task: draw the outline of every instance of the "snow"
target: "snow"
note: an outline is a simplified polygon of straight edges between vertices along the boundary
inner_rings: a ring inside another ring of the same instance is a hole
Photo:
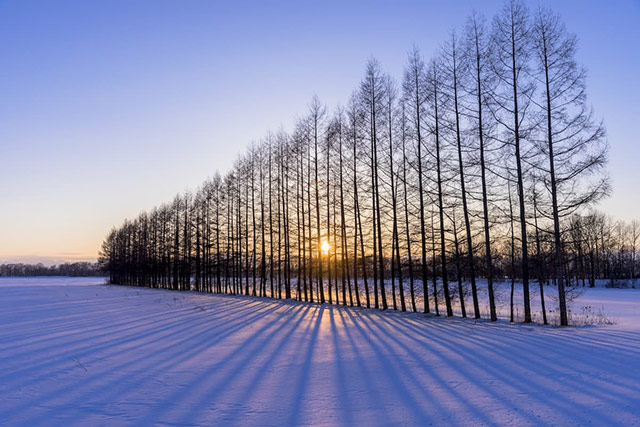
[[[640,425],[640,289],[589,289],[573,304],[601,308],[619,322],[615,325],[562,328],[407,314],[235,296],[224,296],[102,285],[101,278],[1,278],[0,283],[0,425],[426,425],[510,424],[515,425],[564,424]]]

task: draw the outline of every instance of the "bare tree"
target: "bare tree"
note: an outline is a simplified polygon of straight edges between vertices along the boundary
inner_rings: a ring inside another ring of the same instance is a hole
[[[430,90],[428,98],[432,108],[433,121],[431,127],[435,146],[433,150],[435,154],[436,170],[437,201],[439,221],[440,247],[441,275],[447,314],[450,318],[453,314],[450,293],[448,283],[446,245],[445,236],[444,209],[443,166],[441,132],[442,110],[443,94],[441,70],[441,63],[432,60],[427,73],[429,81]]]
[[[406,149],[406,141],[407,137],[406,133],[407,123],[407,119],[405,109],[405,102],[401,102],[401,131],[402,153],[402,173],[404,208],[405,231],[406,237],[408,272],[410,284],[410,294],[413,313],[417,311],[415,298],[414,281],[413,261],[412,257],[411,244],[412,242],[410,230],[408,193],[407,184],[407,169],[408,161]]]
[[[384,259],[383,255],[379,176],[378,157],[379,125],[384,109],[384,78],[381,72],[379,64],[376,59],[370,59],[366,66],[365,77],[361,83],[359,92],[361,105],[366,114],[364,116],[367,127],[366,132],[369,136],[370,146],[371,186],[373,220],[372,224],[374,249],[373,264],[374,304],[375,308],[379,308],[378,277],[380,281],[380,296],[383,310],[388,309],[384,281]]]
[[[405,68],[403,82],[403,95],[406,107],[409,111],[408,116],[417,150],[418,188],[419,207],[421,242],[421,258],[422,278],[424,302],[424,312],[429,314],[429,299],[428,282],[427,259],[427,250],[425,220],[425,209],[423,184],[424,182],[422,149],[423,145],[422,134],[423,119],[426,100],[425,65],[416,47],[409,54],[408,64]]]
[[[485,264],[490,312],[490,320],[497,321],[497,315],[493,282],[493,268],[489,214],[489,206],[487,182],[487,174],[485,132],[485,109],[486,101],[485,88],[488,72],[485,59],[488,55],[484,19],[474,13],[468,20],[466,30],[466,42],[465,53],[468,57],[469,73],[469,93],[477,102],[471,102],[470,112],[471,118],[476,128],[479,143],[478,148],[482,194],[483,222],[485,250]],[[474,315],[477,319],[480,315],[478,308]],[[474,311],[476,310],[474,300]]]
[[[314,153],[315,203],[316,214],[317,256],[317,265],[318,297],[321,304],[325,303],[323,279],[323,265],[322,260],[320,210],[319,183],[319,152],[318,150],[320,142],[323,123],[326,114],[326,110],[320,103],[317,97],[314,96],[310,105],[310,120],[312,124]]]
[[[520,233],[522,252],[521,258],[524,305],[524,323],[531,322],[527,233],[526,227],[527,223],[524,189],[523,154],[523,143],[528,133],[523,124],[526,118],[534,88],[533,84],[525,78],[529,67],[529,60],[531,52],[529,16],[525,4],[520,0],[509,0],[494,20],[492,39],[493,54],[491,63],[498,80],[502,82],[502,88],[493,93],[493,99],[499,110],[495,116],[504,128],[506,137],[509,143],[513,145],[514,160],[516,167],[516,175],[519,211]]]
[[[608,177],[600,175],[606,162],[606,144],[604,140],[604,129],[602,125],[594,122],[591,111],[586,107],[585,70],[577,65],[575,58],[577,39],[567,31],[557,15],[541,8],[536,15],[532,31],[538,78],[544,86],[543,95],[540,104],[545,119],[540,123],[544,130],[544,143],[540,144],[540,151],[547,157],[548,163],[546,184],[551,198],[551,210],[554,227],[554,243],[555,249],[554,270],[559,277],[558,283],[559,303],[561,325],[568,325],[562,254],[562,238],[560,228],[561,217],[566,217],[585,205],[601,198],[608,190]]]
[[[462,140],[460,104],[459,98],[460,78],[466,75],[465,67],[468,65],[461,61],[456,35],[453,32],[444,51],[445,62],[444,62],[446,85],[451,94],[454,119],[454,124],[455,142],[458,158],[458,169],[460,184],[460,189],[466,235],[467,253],[475,319],[480,317],[478,296],[475,271],[474,253],[474,249],[472,241],[472,234],[469,210],[467,199],[467,192],[465,178],[465,171],[463,159],[463,144]],[[463,312],[464,312],[464,297],[460,289],[459,295]],[[456,237],[456,260],[458,256],[457,234]],[[462,70],[458,69],[462,66]]]

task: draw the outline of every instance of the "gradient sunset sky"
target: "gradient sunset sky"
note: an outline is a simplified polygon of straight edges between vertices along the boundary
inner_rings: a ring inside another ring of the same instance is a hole
[[[452,29],[460,29],[474,7],[489,18],[501,7],[503,1],[294,1],[290,2],[196,1],[46,1],[0,0],[0,261],[51,262],[95,259],[103,237],[114,224],[170,199],[183,189],[194,189],[217,170],[224,173],[238,154],[269,130],[290,129],[297,115],[303,114],[314,92],[330,109],[346,100],[361,78],[367,58],[376,56],[386,71],[399,80],[409,50],[415,43],[428,59]],[[614,193],[599,208],[623,220],[640,219],[640,1],[553,1],[527,2],[533,10],[539,3],[558,11],[579,40],[579,60],[588,68],[588,96],[598,118],[604,119],[611,148],[609,169]]]

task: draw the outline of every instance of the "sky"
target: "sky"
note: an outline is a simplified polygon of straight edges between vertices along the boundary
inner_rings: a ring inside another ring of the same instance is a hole
[[[344,103],[361,78],[367,59],[374,55],[386,71],[399,80],[409,51],[415,44],[428,59],[452,30],[460,29],[473,8],[490,17],[501,8],[502,0],[404,1],[181,1],[147,0],[74,1],[0,0],[0,262],[42,262],[49,264],[66,261],[95,260],[103,238],[112,226],[170,199],[178,192],[195,188],[216,171],[225,172],[240,153],[271,130],[290,129],[315,94],[331,108]],[[598,207],[621,220],[640,219],[640,123],[640,47],[640,1],[544,0],[527,2],[532,10],[539,5],[552,7],[579,38],[578,60],[588,69],[588,99],[598,117],[604,121],[610,145],[609,171],[613,185],[612,195]]]

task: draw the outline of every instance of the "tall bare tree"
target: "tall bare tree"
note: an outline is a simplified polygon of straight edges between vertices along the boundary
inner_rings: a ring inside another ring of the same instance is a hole
[[[560,227],[561,218],[569,216],[585,205],[596,201],[606,194],[609,187],[607,177],[602,175],[606,159],[606,147],[604,127],[593,119],[592,113],[586,105],[585,70],[577,64],[575,57],[577,38],[566,30],[559,17],[549,10],[539,9],[535,17],[532,32],[538,78],[544,87],[540,104],[544,119],[540,123],[544,137],[539,145],[540,151],[547,159],[545,186],[549,189],[551,201],[551,214],[553,222],[555,255],[554,260],[554,271],[558,276],[558,288],[561,325],[568,325],[565,289],[562,239]]]
[[[418,190],[420,224],[421,246],[421,273],[423,287],[424,305],[424,313],[430,313],[429,300],[428,281],[427,258],[427,244],[426,239],[425,216],[424,189],[423,156],[422,152],[423,146],[423,137],[422,128],[423,126],[425,105],[427,96],[426,81],[426,72],[424,62],[417,48],[414,48],[409,54],[408,63],[404,70],[403,87],[403,95],[408,112],[409,122],[417,150]]]
[[[516,171],[521,245],[522,251],[521,258],[524,307],[524,323],[531,322],[531,312],[529,282],[529,275],[526,204],[525,205],[523,158],[525,156],[523,144],[529,136],[529,129],[524,126],[534,89],[531,80],[526,78],[528,73],[531,51],[529,14],[525,4],[520,0],[508,0],[502,10],[494,19],[492,42],[493,53],[491,64],[498,79],[502,83],[500,88],[493,92],[493,99],[499,110],[495,116],[503,127],[506,139],[514,148],[513,152]]]

